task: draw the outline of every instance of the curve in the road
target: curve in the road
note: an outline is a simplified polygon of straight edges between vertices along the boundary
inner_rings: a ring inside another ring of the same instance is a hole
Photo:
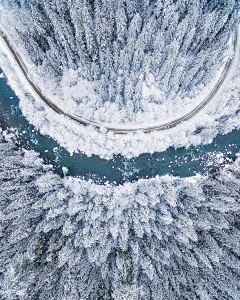
[[[144,132],[148,132],[156,130],[166,130],[174,127],[180,123],[186,121],[190,119],[194,116],[208,104],[216,94],[222,85],[228,74],[232,65],[236,53],[238,33],[238,29],[236,27],[233,37],[234,55],[228,59],[226,63],[219,79],[212,90],[206,98],[196,107],[191,111],[183,116],[172,121],[162,124],[144,127],[145,126],[138,126],[129,128],[118,126],[112,126],[107,124],[91,121],[71,113],[67,112],[63,110],[50,100],[43,95],[40,88],[32,82],[28,76],[27,69],[23,61],[19,55],[12,47],[6,35],[0,29],[0,34],[8,48],[23,74],[26,79],[36,94],[50,107],[55,111],[60,114],[62,114],[84,125],[90,125],[95,127],[99,129],[104,128],[110,131],[120,134],[124,134],[132,132],[135,132],[140,130]]]

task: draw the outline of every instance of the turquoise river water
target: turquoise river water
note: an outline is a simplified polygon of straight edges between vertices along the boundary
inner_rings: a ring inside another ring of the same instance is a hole
[[[7,83],[6,79],[3,75],[0,79],[0,125],[3,130],[15,132],[15,142],[20,147],[38,152],[43,159],[45,163],[52,164],[56,172],[63,176],[63,167],[68,168],[68,175],[77,176],[87,179],[91,179],[97,182],[102,183],[107,182],[115,184],[120,184],[126,181],[134,181],[140,178],[148,178],[169,174],[182,177],[191,176],[197,173],[203,174],[208,171],[213,174],[224,164],[230,160],[235,160],[236,154],[239,150],[240,144],[240,131],[235,130],[226,135],[219,135],[213,139],[212,143],[207,145],[200,145],[196,147],[174,149],[172,146],[163,152],[151,154],[143,154],[135,158],[127,159],[119,155],[115,156],[110,160],[106,160],[96,156],[89,157],[82,153],[78,153],[70,154],[55,141],[48,136],[44,136],[24,118],[18,105],[19,99]]]

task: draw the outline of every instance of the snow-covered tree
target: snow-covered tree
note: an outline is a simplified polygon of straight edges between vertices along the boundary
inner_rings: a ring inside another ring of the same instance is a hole
[[[29,151],[20,152],[11,141],[6,142],[0,134],[0,208],[1,213],[0,236],[0,259],[1,265],[0,298],[5,299],[148,299],[232,299],[239,299],[239,212],[240,208],[239,179],[240,158],[225,167],[216,176],[208,175],[189,178],[176,178],[169,176],[129,183],[119,186],[101,185],[75,178],[61,178],[53,173],[50,166],[45,166],[36,153]]]
[[[4,9],[0,14],[0,21],[25,48],[33,62],[39,66],[39,74],[43,72],[47,75],[51,71],[59,82],[66,68],[79,69],[80,78],[96,82],[100,104],[119,102],[117,83],[120,72],[123,76],[121,96],[121,106],[140,111],[146,101],[145,97],[140,98],[139,85],[137,90],[128,88],[136,86],[137,78],[143,76],[142,85],[147,82],[151,72],[154,77],[154,86],[164,92],[168,98],[183,97],[196,94],[204,86],[210,82],[213,75],[223,64],[226,51],[229,47],[228,39],[239,17],[239,4],[237,0],[227,1],[199,1],[179,0],[175,1],[149,0],[140,1],[132,0],[111,1],[107,0],[83,0],[59,1],[28,0],[14,1],[4,0],[2,5]],[[128,82],[134,78],[129,78],[131,71],[135,74],[133,83]],[[14,19],[14,23],[10,25],[9,16]],[[155,102],[161,102],[160,98],[155,98]],[[78,99],[80,104],[84,99]],[[130,111],[126,113],[131,115]]]

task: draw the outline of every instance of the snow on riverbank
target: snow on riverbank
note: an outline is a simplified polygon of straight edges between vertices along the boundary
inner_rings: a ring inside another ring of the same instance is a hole
[[[44,165],[42,161],[34,151],[18,151],[9,139],[7,144],[0,131],[0,180],[1,192],[0,203],[1,225],[0,230],[2,241],[0,254],[1,268],[0,295],[5,299],[80,299],[79,295],[84,299],[90,298],[97,299],[97,294],[106,295],[106,299],[123,299],[127,294],[127,299],[150,299],[146,296],[152,294],[151,299],[158,300],[162,298],[171,299],[178,299],[182,296],[191,299],[199,297],[203,300],[214,297],[218,298],[239,299],[239,277],[238,273],[239,263],[236,258],[239,253],[239,171],[240,161],[239,157],[232,164],[226,164],[217,174],[180,178],[168,175],[115,186],[109,184],[99,185],[93,182],[66,176],[62,178],[52,172],[51,166]],[[169,287],[169,277],[173,281]]]
[[[127,157],[131,157],[148,152],[163,151],[170,146],[179,147],[186,147],[192,144],[209,143],[218,133],[226,133],[240,126],[239,117],[240,99],[240,93],[239,44],[235,58],[234,65],[227,81],[214,98],[204,109],[188,122],[184,122],[173,129],[167,130],[163,132],[154,132],[146,133],[140,132],[123,135],[116,135],[103,129],[99,131],[91,126],[86,127],[61,115],[58,114],[44,104],[32,90],[19,68],[15,63],[9,51],[2,40],[0,40],[0,66],[4,71],[8,79],[9,83],[19,97],[20,101],[20,107],[25,117],[44,134],[49,135],[70,152],[76,152],[80,151],[90,155],[99,155],[100,157],[109,158],[114,154],[121,154]],[[29,77],[35,83],[40,86],[44,94],[50,99],[56,102],[63,110],[72,111],[72,108],[77,115],[77,108],[71,106],[71,91],[82,87],[71,85],[72,79],[75,75],[75,71],[69,70],[65,77],[63,75],[62,84],[61,97],[69,99],[69,103],[58,101],[57,94],[53,90],[59,89],[53,83],[53,88],[49,88],[52,82],[50,80],[48,88],[44,88],[44,81],[38,73],[36,67],[27,59],[26,63],[28,70]],[[161,115],[160,121],[164,123],[164,117],[173,118],[176,112],[180,111],[184,114],[188,112],[185,106],[177,105],[171,101],[164,103],[165,109]],[[27,58],[26,50],[10,36],[14,48],[18,51],[22,58]],[[148,87],[144,86],[144,92],[146,96],[157,91],[154,88],[154,79],[150,76]],[[214,80],[201,97],[202,100],[211,87],[217,82]],[[116,109],[109,115],[115,115],[118,119],[120,115]],[[158,110],[153,109],[151,115],[158,114]],[[152,118],[143,120],[145,124],[148,124]],[[91,87],[89,87],[85,93],[90,93]],[[191,102],[187,108],[192,108]],[[69,77],[69,86],[66,82]],[[99,101],[95,99],[95,104]]]
[[[240,74],[239,65],[239,55],[236,55],[234,66],[227,82],[214,99],[206,108],[191,120],[183,123],[173,129],[162,132],[156,132],[146,133],[138,132],[134,134],[122,135],[116,135],[110,132],[101,132],[90,126],[86,127],[57,114],[48,107],[36,96],[32,92],[28,84],[19,71],[18,67],[10,57],[8,52],[1,43],[0,64],[8,79],[9,83],[19,97],[20,101],[20,107],[28,120],[39,129],[42,134],[48,134],[57,141],[70,152],[81,151],[89,155],[99,155],[100,157],[109,158],[114,154],[121,154],[129,157],[136,156],[142,153],[148,152],[163,151],[170,146],[178,147],[185,146],[192,144],[209,143],[219,133],[225,133],[229,132],[235,128],[239,128],[239,114],[237,112],[240,106],[239,97]],[[198,128],[202,128],[197,133],[195,132]]]

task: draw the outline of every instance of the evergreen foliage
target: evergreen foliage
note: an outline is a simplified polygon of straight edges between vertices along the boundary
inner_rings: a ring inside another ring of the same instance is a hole
[[[135,183],[126,183],[122,186],[98,185],[78,179],[66,178],[62,179],[53,173],[50,166],[45,166],[35,152],[17,150],[12,142],[7,143],[1,134],[0,143],[0,209],[1,213],[0,238],[0,294],[1,299],[84,299],[157,299],[228,299],[236,300],[240,298],[239,283],[239,210],[240,162],[239,158],[231,165],[227,166],[217,175],[183,179],[167,176],[157,179],[139,181]]]
[[[192,96],[209,83],[215,73],[223,64],[226,51],[229,47],[229,37],[239,17],[239,4],[237,0],[226,1],[186,0],[146,0],[142,1],[136,0],[72,0],[68,1],[56,0],[51,1],[37,0],[23,0],[17,1],[3,0],[0,21],[10,28],[11,32],[17,31],[18,37],[27,50],[32,60],[40,69],[39,73],[49,74],[59,81],[67,68],[78,70],[79,79],[87,80],[96,84],[92,87],[99,97],[98,101],[100,105],[107,102],[115,103],[119,109],[125,107],[127,111],[125,120],[131,120],[134,113],[144,111],[145,107],[142,89],[144,81],[150,88],[152,83],[159,90],[165,93],[168,98]],[[161,98],[153,94],[148,101],[161,104]],[[11,19],[15,19],[14,25],[4,18],[10,13]],[[84,99],[77,99],[83,104]],[[154,83],[149,79],[154,77]]]

